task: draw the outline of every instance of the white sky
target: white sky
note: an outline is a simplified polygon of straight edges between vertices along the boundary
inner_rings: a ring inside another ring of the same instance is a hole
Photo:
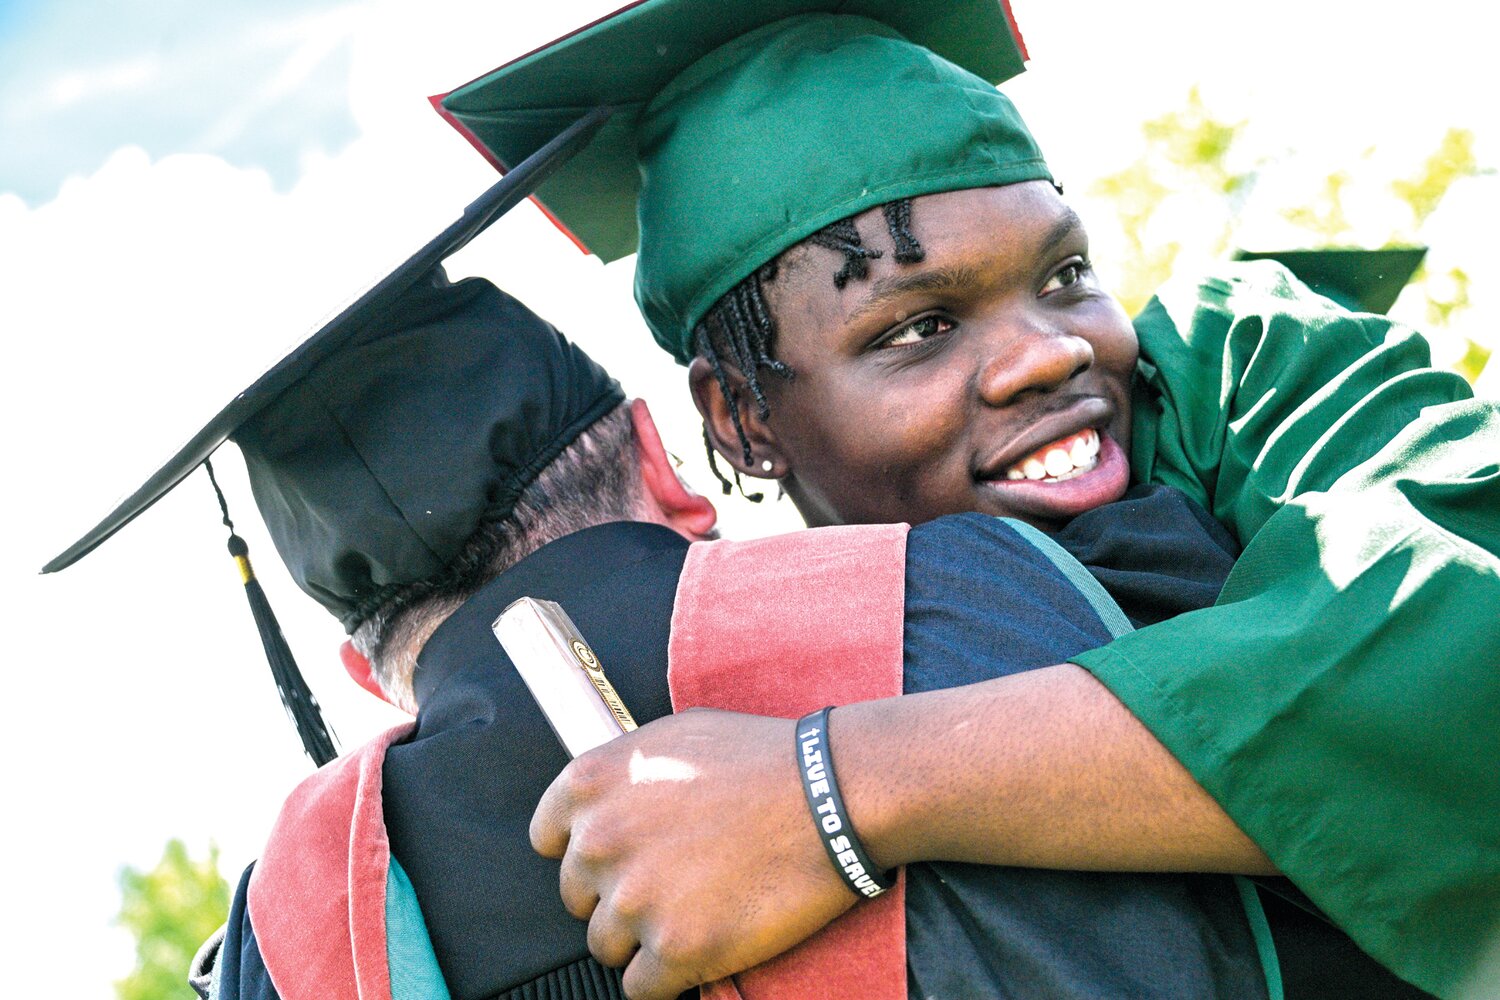
[[[12,533],[0,556],[11,677],[11,759],[4,771],[6,886],[0,897],[0,940],[9,995],[103,997],[130,965],[128,938],[110,928],[120,864],[151,865],[168,837],[184,837],[196,853],[217,841],[230,880],[256,853],[283,794],[309,770],[275,697],[204,477],[196,476],[70,572],[41,579],[34,572],[158,466],[198,426],[346,298],[441,228],[494,179],[490,168],[430,110],[425,96],[446,91],[616,5],[612,3],[380,2],[278,4],[241,34],[222,21],[196,25],[200,5],[173,6],[175,47],[119,44],[125,4],[89,0],[55,62],[0,69],[0,128],[15,135],[72,123],[40,144],[23,184],[0,157],[0,326],[10,358],[4,369],[4,514]],[[1450,124],[1476,130],[1484,164],[1500,163],[1489,43],[1459,0],[1411,5],[1274,0],[1246,6],[1175,0],[1066,5],[1014,0],[1033,57],[1032,71],[1009,87],[1071,193],[1136,155],[1140,120],[1180,106],[1193,82],[1220,116],[1250,119],[1255,149],[1273,162],[1266,189],[1305,199],[1323,175],[1375,147],[1393,176],[1411,172]],[[579,254],[528,205],[514,212],[449,264],[452,275],[486,274],[564,329],[653,407],[695,483],[710,484],[680,372],[649,344],[630,297],[631,261],[604,268]],[[344,679],[336,654],[341,629],[289,583],[261,531],[239,462],[226,454],[218,469],[290,642],[346,747],[398,719]],[[1500,202],[1494,175],[1463,183],[1424,233],[1436,261],[1459,260],[1475,278],[1474,326],[1495,331],[1500,268],[1490,231]],[[155,118],[166,78],[173,93],[208,87],[225,96],[222,115],[173,131]],[[151,133],[90,153],[97,125],[57,109],[107,105],[116,132],[136,92]],[[724,512],[729,534],[765,533],[795,525],[789,504],[766,510],[735,503]],[[218,58],[253,39],[267,40],[258,63]],[[0,10],[0,36],[18,31],[15,10]]]

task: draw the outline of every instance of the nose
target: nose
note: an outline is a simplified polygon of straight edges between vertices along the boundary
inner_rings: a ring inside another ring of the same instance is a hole
[[[997,407],[1005,406],[1029,393],[1040,393],[1055,390],[1089,369],[1094,364],[1094,351],[1089,341],[1073,334],[1050,331],[1029,330],[993,339],[986,345],[989,355],[981,360],[978,378],[978,394],[986,404]]]

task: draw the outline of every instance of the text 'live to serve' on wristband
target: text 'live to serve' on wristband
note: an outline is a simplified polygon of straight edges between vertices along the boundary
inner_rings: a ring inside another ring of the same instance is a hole
[[[868,898],[878,896],[894,884],[894,879],[880,872],[872,862],[850,823],[835,777],[827,733],[830,706],[804,716],[796,726],[796,752],[804,790],[819,836],[835,868],[849,887],[858,895]]]

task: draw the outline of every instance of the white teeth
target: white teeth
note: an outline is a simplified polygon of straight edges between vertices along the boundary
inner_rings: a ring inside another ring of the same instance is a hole
[[[1009,468],[1004,475],[1007,481],[1032,480],[1063,481],[1092,470],[1097,464],[1097,458],[1101,450],[1101,441],[1097,430],[1089,429],[1077,436],[1070,446],[1066,449],[1060,445],[1049,448],[1040,458],[1033,456]]]
[[[1089,429],[1080,439],[1076,441],[1070,450],[1070,454],[1076,466],[1082,466],[1091,459],[1098,455],[1100,448],[1100,441],[1097,432]]]

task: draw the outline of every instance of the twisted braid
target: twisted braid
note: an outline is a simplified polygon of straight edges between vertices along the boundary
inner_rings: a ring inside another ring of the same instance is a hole
[[[773,356],[776,328],[775,319],[765,299],[764,286],[776,277],[777,267],[775,259],[752,273],[718,300],[693,329],[694,350],[709,363],[720,390],[729,407],[731,419],[738,436],[745,465],[753,465],[753,453],[739,416],[739,399],[725,368],[726,361],[742,374],[761,420],[769,418],[770,409],[760,374],[764,369],[790,382],[796,375],[792,368]],[[800,245],[813,245],[833,250],[845,256],[843,265],[833,276],[834,287],[842,290],[851,278],[862,279],[868,276],[868,261],[882,257],[884,252],[864,246],[852,216],[833,223],[805,238]],[[910,229],[912,203],[910,198],[890,202],[881,207],[887,230],[894,245],[894,259],[903,265],[924,260],[925,252]],[[726,494],[731,493],[731,483],[718,468],[715,453],[705,427],[705,443],[711,468]],[[759,501],[761,494],[750,494],[747,498]],[[734,470],[735,483],[739,485],[739,472]]]
[[[925,252],[909,229],[911,212],[911,199],[903,199],[882,205],[883,215],[895,248],[894,258],[898,263],[905,264],[919,262],[925,258]]]
[[[882,257],[884,252],[864,247],[859,233],[851,218],[845,218],[830,225],[806,238],[804,243],[827,248],[843,254],[845,258],[844,266],[833,276],[835,288],[843,289],[851,277],[861,279],[868,276],[868,260]]]

